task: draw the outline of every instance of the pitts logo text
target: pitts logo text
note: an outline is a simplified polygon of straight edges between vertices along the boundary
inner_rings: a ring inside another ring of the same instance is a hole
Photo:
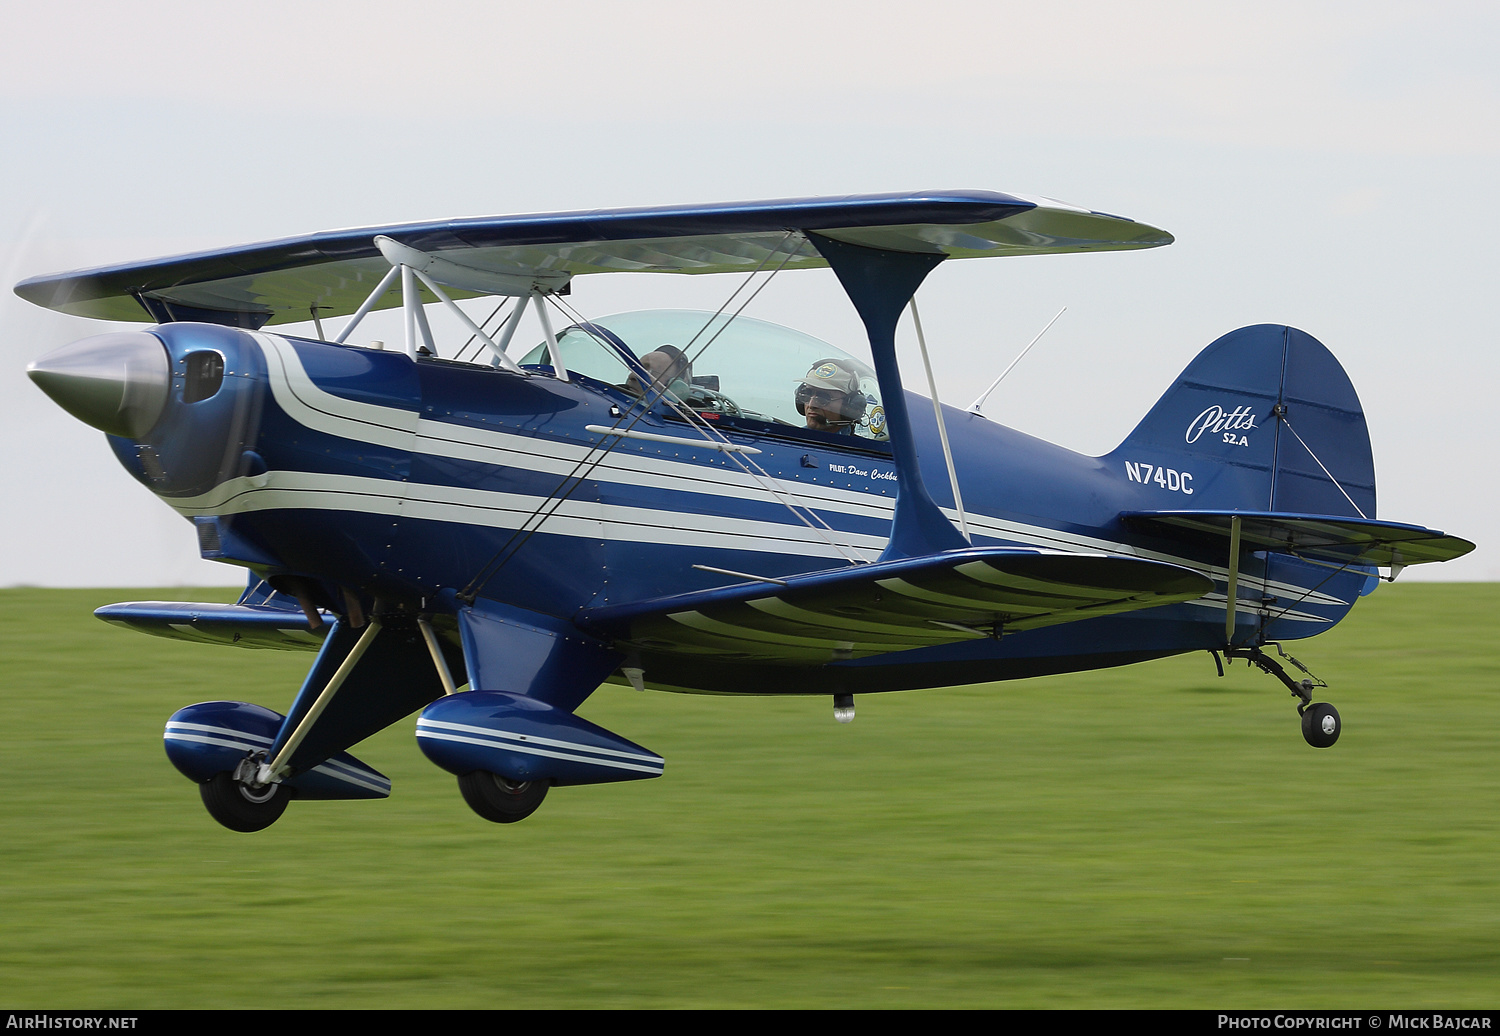
[[[1231,432],[1252,430],[1257,427],[1253,411],[1247,406],[1240,406],[1231,411],[1225,411],[1220,405],[1214,405],[1201,412],[1188,426],[1185,437],[1187,443],[1195,443],[1205,432],[1214,433],[1225,433],[1225,441],[1234,441],[1243,437],[1227,435]]]

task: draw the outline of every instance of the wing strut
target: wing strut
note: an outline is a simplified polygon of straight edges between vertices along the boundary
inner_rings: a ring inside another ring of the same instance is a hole
[[[262,784],[281,779],[290,774],[290,760],[327,706],[381,630],[379,619],[372,618],[364,632],[287,739],[279,745],[274,759],[261,763],[256,778]]]
[[[392,265],[365,300],[355,311],[340,333],[334,340],[334,344],[343,344],[355,328],[387,291],[399,273],[398,265]]]
[[[444,695],[453,695],[457,692],[451,673],[430,623],[426,617],[419,617],[417,621],[418,628],[427,647],[444,690]]]
[[[958,480],[940,400],[932,370],[914,294],[910,301],[910,308],[933,404],[935,417],[959,522],[959,528],[966,541],[972,545],[972,537],[969,532]]]
[[[1231,519],[1227,584],[1226,589],[1226,645],[1233,647],[1237,605],[1237,588],[1239,573],[1242,518],[1237,515]]]
[[[512,275],[490,275],[484,286],[497,294],[519,294],[520,300],[502,338],[498,343],[466,314],[440,285],[439,280],[446,276],[455,286],[470,287],[470,282],[486,280],[480,273],[409,247],[382,235],[376,235],[375,243],[391,266],[333,342],[343,344],[355,328],[400,277],[404,312],[405,350],[413,358],[417,357],[417,335],[434,356],[437,351],[418,285],[419,281],[475,335],[491,350],[493,364],[520,373],[519,365],[504,352],[527,301],[547,292],[549,286],[559,282],[555,277],[545,282],[540,274],[529,283],[525,291],[519,291]],[[558,360],[555,339],[543,313],[543,323],[548,333],[549,349],[555,366]],[[558,366],[560,380],[568,380],[565,371]]]
[[[570,380],[567,369],[561,357],[557,340],[544,299],[537,298],[536,310],[542,324],[550,361],[553,367],[554,374],[559,380],[566,382]]]
[[[500,339],[493,349],[493,364],[497,366],[518,366],[508,357],[507,350],[522,317],[532,296],[521,296],[516,301],[515,308],[505,326]]]
[[[966,548],[969,544],[933,501],[922,479],[895,351],[895,329],[901,314],[925,277],[946,257],[943,253],[895,252],[849,244],[809,232],[808,237],[835,272],[866,327],[897,468],[897,496],[890,542],[880,560],[917,557],[945,550]]]

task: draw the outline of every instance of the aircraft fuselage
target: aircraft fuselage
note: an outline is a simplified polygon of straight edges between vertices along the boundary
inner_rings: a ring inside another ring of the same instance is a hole
[[[703,448],[694,428],[618,387],[575,375],[565,382],[544,371],[525,376],[479,365],[196,324],[157,327],[172,362],[172,389],[162,417],[142,439],[110,438],[116,453],[131,473],[197,526],[203,556],[314,581],[337,608],[336,588],[440,611],[456,592],[566,619],[585,609],[725,585],[741,580],[694,565],[772,578],[876,559],[886,543],[897,489],[894,463],[886,443],[768,422],[718,420],[727,442],[760,451],[752,456]],[[1085,456],[949,407],[946,414],[971,537],[976,545],[1013,545],[1134,555],[1185,564],[1223,581],[1226,560],[1124,527],[1121,511],[1164,506],[1213,484],[1215,469],[1181,470],[1148,460]],[[861,689],[931,686],[1094,667],[1215,646],[1224,638],[1222,597],[906,653],[898,665],[862,666]],[[1278,637],[1308,636],[1346,613],[1366,575],[1310,570],[1299,580],[1284,565],[1257,593],[1261,616],[1279,608]],[[776,667],[696,667],[661,658],[654,669],[665,683],[687,689],[817,692],[822,679]],[[943,471],[931,404],[914,396],[908,406],[929,472]],[[206,399],[193,374],[207,352],[223,358],[222,383]],[[958,518],[946,480],[929,475],[928,485],[945,514]],[[602,436],[590,427],[617,426],[684,442]],[[1241,569],[1247,581],[1265,573],[1253,560]]]

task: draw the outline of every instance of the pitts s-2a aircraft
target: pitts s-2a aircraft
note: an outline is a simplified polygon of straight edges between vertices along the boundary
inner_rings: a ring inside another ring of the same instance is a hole
[[[692,693],[831,695],[837,719],[852,719],[854,695],[1103,668],[1196,650],[1247,660],[1296,694],[1308,743],[1327,748],[1340,734],[1340,716],[1266,650],[1331,628],[1387,568],[1451,559],[1474,545],[1426,528],[1376,520],[1374,468],[1361,405],[1339,362],[1307,333],[1275,324],[1240,328],[1206,347],[1114,453],[1090,458],[905,391],[895,356],[895,327],[925,277],[945,259],[1158,247],[1173,239],[1153,226],[1040,199],[989,192],[927,193],[465,219],[333,232],[174,258],[27,279],[15,289],[26,300],[70,314],[156,325],[86,338],[37,359],[29,374],[60,406],[101,431],[125,469],[195,526],[201,556],[249,568],[248,588],[236,605],[134,602],[99,608],[101,619],[167,637],[318,652],[285,716],[260,705],[215,700],[182,708],[166,723],[166,751],[223,825],[246,832],[273,824],[292,799],[385,797],[391,782],[346,749],[417,710],[417,741],[482,817],[503,823],[528,817],[551,787],[659,776],[663,758],[574,714],[604,681]],[[870,363],[795,331],[738,315],[770,275],[831,266],[869,332]],[[586,320],[568,301],[574,277],[618,271],[744,274],[718,314],[657,310]],[[370,309],[404,306],[405,350],[353,344],[350,335]],[[439,353],[424,306],[447,306],[482,354]],[[527,305],[538,314],[546,341],[517,360],[507,350]],[[489,320],[475,321],[454,300],[499,296]],[[312,321],[318,338],[279,337],[265,326]],[[330,339],[323,321],[351,317]]]

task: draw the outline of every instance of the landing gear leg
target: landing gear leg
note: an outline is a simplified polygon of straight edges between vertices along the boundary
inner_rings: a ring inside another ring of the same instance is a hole
[[[1273,644],[1279,654],[1308,676],[1304,679],[1294,680],[1277,660],[1266,654],[1258,646],[1225,648],[1225,658],[1240,657],[1281,681],[1300,701],[1298,712],[1302,719],[1303,736],[1309,745],[1316,748],[1330,748],[1338,739],[1342,729],[1341,719],[1336,709],[1328,703],[1314,703],[1311,696],[1314,689],[1328,686],[1313,677],[1310,671],[1296,659],[1283,651],[1279,644]]]

